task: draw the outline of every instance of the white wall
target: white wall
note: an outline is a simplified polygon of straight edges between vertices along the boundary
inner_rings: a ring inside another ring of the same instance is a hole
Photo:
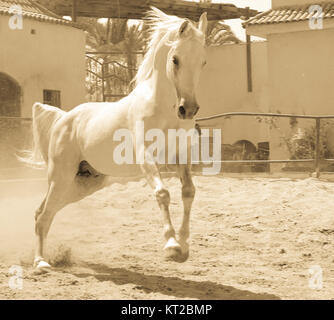
[[[23,30],[11,30],[8,26],[9,16],[0,16],[0,41],[1,45],[0,54],[0,72],[6,73],[13,78],[17,80],[23,92],[21,111],[21,116],[26,117],[31,117],[31,107],[35,101],[43,102],[43,89],[61,90],[61,107],[66,110],[70,109],[84,101],[85,97],[85,37],[83,31],[75,28],[28,19],[23,20]],[[31,29],[35,30],[36,34],[31,34]]]
[[[252,70],[253,92],[249,93],[247,89],[247,77],[246,44],[230,45],[226,45],[218,47],[209,47],[207,50],[207,64],[202,73],[200,83],[197,94],[198,100],[201,107],[199,112],[198,117],[204,117],[222,113],[241,111],[248,112],[264,112],[268,111],[267,65],[267,49],[266,42],[254,42],[252,45]],[[268,126],[260,123],[253,117],[235,117],[231,118],[202,122],[203,127],[207,125],[222,127],[223,131],[223,143],[232,144],[239,140],[247,139],[255,144],[258,142],[268,141]]]
[[[268,40],[269,69],[271,88],[272,106],[272,110],[279,110],[283,112],[289,112],[311,114],[332,114],[334,111],[334,92],[333,88],[334,80],[334,42],[330,40],[334,38],[334,29],[326,29],[328,30],[310,31],[270,35]]]
[[[334,36],[334,29],[327,29],[323,30],[318,30],[269,35],[268,38],[268,56],[270,81],[271,111],[275,112],[312,115],[334,114],[334,92],[333,88],[334,82],[334,44],[331,40]],[[281,137],[284,133],[288,137],[292,134],[289,122],[281,120],[279,125],[280,132],[271,131],[272,159],[281,159],[289,156],[288,152],[282,148],[282,139]],[[311,121],[300,120],[299,125],[303,127],[315,124]]]

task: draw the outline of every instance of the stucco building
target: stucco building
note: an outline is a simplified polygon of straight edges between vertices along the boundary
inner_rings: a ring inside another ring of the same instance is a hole
[[[272,0],[272,9],[262,13],[248,20],[244,25],[248,34],[265,38],[264,42],[252,42],[251,47],[252,91],[248,92],[247,83],[246,44],[240,44],[208,48],[208,63],[202,74],[198,95],[200,106],[199,118],[221,113],[234,112],[285,113],[307,115],[334,115],[334,91],[332,87],[334,80],[334,42],[330,40],[334,38],[334,1],[318,2],[311,0]],[[239,142],[246,141],[259,151],[262,147],[270,149],[270,159],[284,160],[289,159],[293,156],[287,145],[288,141],[300,132],[298,128],[314,127],[315,121],[305,120],[275,119],[273,123],[267,119],[260,121],[254,117],[232,117],[211,120],[202,124],[222,128],[222,134],[223,144],[235,144]],[[328,146],[334,157],[334,139],[327,139]],[[286,165],[271,165],[272,170],[279,170]],[[334,136],[333,131],[328,133]]]
[[[246,43],[234,44],[229,44],[216,47],[207,47],[207,63],[201,74],[201,78],[197,93],[199,103],[201,107],[198,114],[198,118],[207,117],[223,113],[236,112],[268,112],[268,98],[267,75],[268,71],[267,58],[267,43],[264,41],[252,43],[252,54],[251,58],[252,70],[252,83],[253,87],[251,92],[248,91],[247,82]],[[222,129],[222,143],[225,145],[233,145],[247,141],[247,144],[252,146],[253,151],[259,147],[268,144],[269,136],[269,129],[267,124],[259,122],[255,117],[239,117],[220,118],[199,123],[203,127],[214,127]]]
[[[248,34],[267,38],[267,53],[266,62],[268,69],[267,75],[268,91],[268,112],[313,115],[334,114],[334,92],[332,88],[334,81],[334,41],[334,1],[320,2],[309,0],[272,0],[272,9],[254,17],[246,22],[246,29]],[[289,120],[280,120],[278,124],[280,130],[270,130],[270,147],[271,159],[287,159],[290,155],[282,142],[282,138],[288,137],[297,128],[292,128]],[[297,126],[302,127],[313,125],[315,123],[300,120]]]
[[[267,41],[268,69],[270,94],[271,99],[270,108],[273,112],[278,110],[282,112],[308,114],[332,114],[334,110],[334,90],[331,90],[334,79],[334,42],[330,40],[334,39],[334,1],[318,3],[322,11],[324,18],[321,26],[317,27],[316,21],[312,24],[310,11],[310,6],[314,6],[315,1],[305,0],[272,0],[272,10],[259,16],[250,19],[247,25],[247,30],[249,34],[265,37]]]
[[[0,116],[30,117],[32,104],[37,101],[59,106],[66,111],[85,101],[85,36],[83,31],[76,25],[69,21],[57,16],[34,1],[28,0],[4,1],[0,0]]]

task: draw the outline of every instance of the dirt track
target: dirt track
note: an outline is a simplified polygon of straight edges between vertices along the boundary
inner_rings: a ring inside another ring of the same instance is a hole
[[[190,259],[182,264],[165,261],[162,252],[163,242],[161,220],[155,199],[149,187],[142,181],[123,184],[116,184],[64,209],[57,215],[49,235],[48,248],[50,261],[60,265],[47,274],[36,275],[31,266],[34,243],[33,232],[33,213],[44,195],[46,182],[34,181],[0,182],[0,299],[236,299],[334,299],[334,183],[312,179],[294,180],[287,178],[250,178],[194,177],[197,193],[192,212],[191,226]],[[176,178],[170,178],[165,180],[172,196],[171,211],[175,226],[179,226],[182,210],[179,183]],[[8,269],[12,264],[21,264],[24,269],[23,290],[13,290],[8,287],[9,276]],[[320,265],[323,271],[323,288],[319,290],[309,289],[309,268],[313,265]],[[70,261],[72,266],[63,266]]]

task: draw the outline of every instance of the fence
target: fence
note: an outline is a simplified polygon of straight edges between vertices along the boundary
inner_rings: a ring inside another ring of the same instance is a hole
[[[315,128],[315,155],[314,159],[273,160],[221,160],[222,164],[236,163],[243,164],[262,164],[277,163],[314,163],[314,170],[316,173],[316,177],[319,178],[320,176],[320,161],[329,162],[334,162],[334,159],[321,159],[320,154],[320,136],[321,120],[326,119],[334,119],[334,116],[330,115],[317,116],[313,115],[298,115],[290,114],[268,113],[262,113],[240,112],[232,112],[230,113],[225,113],[207,117],[200,118],[196,119],[197,122],[201,122],[215,119],[220,118],[225,118],[239,116],[250,116],[278,118],[290,118],[310,119],[315,120],[316,124]]]
[[[86,80],[88,95],[87,101],[116,101],[123,97],[128,95],[132,89],[131,81],[136,73],[139,60],[144,56],[144,52],[138,51],[140,52],[133,52],[125,54],[118,52],[86,52],[87,65],[86,72],[87,73]]]
[[[0,117],[0,168],[6,168],[15,167],[20,165],[16,159],[16,155],[18,151],[31,148],[32,142],[31,118],[9,117]],[[226,113],[195,119],[198,123],[219,118],[225,118],[239,116],[252,116],[278,118],[293,118],[310,119],[315,121],[315,157],[311,159],[259,160],[221,160],[221,164],[254,164],[289,163],[313,163],[317,178],[320,176],[320,163],[323,162],[333,163],[334,159],[321,159],[320,150],[320,136],[321,120],[328,119],[334,119],[334,115],[321,115],[323,116],[307,115],[281,114],[275,113],[258,113],[236,112]]]

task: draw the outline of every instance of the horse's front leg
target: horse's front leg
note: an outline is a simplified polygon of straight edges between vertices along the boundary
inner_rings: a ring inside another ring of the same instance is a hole
[[[176,240],[175,231],[170,218],[169,206],[170,202],[170,195],[168,190],[164,186],[161,177],[160,173],[157,166],[153,161],[149,161],[149,162],[145,160],[145,163],[141,167],[146,176],[146,179],[153,189],[156,197],[157,202],[159,206],[163,216],[164,236],[166,240],[166,244],[164,247],[166,254],[166,258],[170,259],[177,260],[181,253],[181,248],[180,244]]]
[[[182,223],[179,232],[179,243],[181,244],[182,256],[183,261],[187,260],[189,253],[189,246],[187,242],[190,234],[189,229],[190,219],[190,215],[191,209],[195,194],[195,187],[193,183],[190,169],[190,165],[178,165],[178,174],[180,178],[182,186],[182,197],[184,209],[184,213]]]

